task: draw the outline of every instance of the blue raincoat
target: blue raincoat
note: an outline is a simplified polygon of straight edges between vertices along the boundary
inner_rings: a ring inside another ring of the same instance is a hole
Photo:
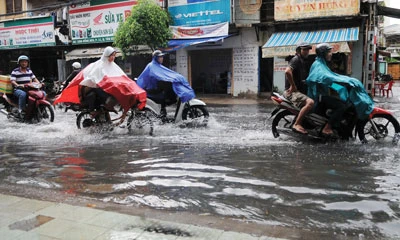
[[[194,98],[195,96],[194,90],[191,87],[185,77],[178,73],[167,68],[158,62],[155,55],[152,60],[146,67],[140,75],[137,80],[137,84],[142,88],[146,90],[153,90],[157,89],[157,82],[160,81],[172,82],[172,87],[174,91],[178,96],[182,102],[186,102]]]
[[[318,103],[320,95],[329,95],[329,89],[336,91],[343,102],[349,101],[354,105],[359,119],[366,119],[373,109],[374,105],[372,98],[368,94],[365,89],[363,85],[360,80],[343,75],[338,74],[331,71],[327,65],[325,59],[317,57],[315,61],[311,66],[310,73],[306,81],[308,91],[307,95],[315,101],[315,103]],[[344,83],[351,87],[349,91],[344,85],[339,85]]]

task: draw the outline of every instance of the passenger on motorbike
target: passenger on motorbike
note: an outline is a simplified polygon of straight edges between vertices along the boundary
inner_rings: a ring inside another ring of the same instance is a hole
[[[310,112],[313,108],[314,103],[313,99],[309,98],[306,94],[304,82],[308,75],[309,71],[309,66],[306,61],[309,55],[309,51],[312,47],[307,43],[300,43],[296,48],[296,55],[289,61],[289,65],[285,71],[285,91],[283,95],[301,109],[299,113],[293,126],[293,130],[300,133],[304,134],[308,133],[302,125],[303,120],[306,114]]]
[[[81,71],[81,64],[79,62],[76,62],[72,63],[72,66],[73,70],[69,76],[68,76],[63,85],[63,89],[65,89],[68,85],[72,79],[74,79],[77,74]]]
[[[14,89],[13,95],[18,98],[18,105],[19,117],[24,118],[25,108],[26,107],[27,95],[26,91],[24,89],[26,84],[28,84],[32,82],[35,82],[41,84],[36,77],[29,67],[29,58],[25,55],[20,55],[17,61],[19,66],[12,71],[10,79]],[[43,90],[44,94],[46,93]]]
[[[334,134],[332,128],[333,127],[339,124],[342,119],[343,114],[349,106],[354,106],[356,110],[359,119],[366,119],[373,109],[373,102],[366,91],[362,83],[357,79],[335,73],[329,69],[327,62],[331,61],[332,55],[332,47],[327,43],[322,43],[317,45],[316,50],[317,57],[315,61],[311,66],[310,73],[306,81],[308,90],[307,94],[316,102],[315,110],[320,112],[329,109],[333,110],[330,114],[328,122],[322,131],[322,134],[329,135]]]
[[[176,101],[177,94],[182,102],[186,102],[194,98],[195,96],[193,89],[190,86],[187,80],[180,74],[169,69],[162,65],[164,53],[159,50],[155,50],[152,54],[152,60],[146,67],[140,75],[137,80],[138,85],[146,91],[149,98],[154,100],[156,103],[161,104],[161,114],[166,116],[166,105],[177,102]]]

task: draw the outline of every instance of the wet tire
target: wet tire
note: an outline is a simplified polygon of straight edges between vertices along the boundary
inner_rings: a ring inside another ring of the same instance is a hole
[[[89,111],[83,111],[78,114],[76,122],[78,129],[85,129],[93,127],[111,126],[112,123],[108,112],[104,112],[100,113],[94,118],[92,118]]]
[[[189,107],[184,109],[182,113],[182,119],[183,121],[187,121],[186,125],[193,125],[194,127],[201,126],[206,126],[208,122],[209,114],[209,113],[205,106],[191,106]]]
[[[129,132],[129,133],[146,134],[153,135],[154,127],[154,115],[150,110],[146,109],[142,111],[132,110],[131,109],[130,114],[127,120],[127,128]]]
[[[281,132],[293,131],[292,130],[292,125],[296,116],[294,115],[289,111],[285,110],[286,111],[279,112],[274,118],[272,124],[272,132],[274,137],[277,138],[279,137]]]
[[[362,143],[367,143],[373,141],[384,141],[391,142],[397,144],[399,139],[400,129],[400,125],[398,121],[391,115],[381,114],[377,114],[369,121],[358,122],[357,127],[357,131],[359,138]],[[378,129],[378,133],[375,132],[372,125],[370,121],[371,121],[373,121]]]
[[[54,108],[50,105],[43,104],[39,105],[37,110],[36,119],[38,122],[45,121],[53,122],[55,117]]]

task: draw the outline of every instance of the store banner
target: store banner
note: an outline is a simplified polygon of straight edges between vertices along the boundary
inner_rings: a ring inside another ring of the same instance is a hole
[[[230,8],[230,1],[226,0],[169,0],[168,4],[168,10],[172,17],[174,22],[172,25],[177,26],[189,26],[187,27],[210,25],[226,22],[230,22],[231,11]]]
[[[54,31],[54,22],[52,16],[44,17],[25,19],[21,19],[12,21],[0,22],[0,49],[7,49],[26,48],[31,47],[52,46],[56,45]]]
[[[129,15],[130,17],[132,7],[137,4],[136,0],[132,1],[128,1],[92,6],[83,5],[79,6],[71,6],[69,11],[71,31],[71,35],[73,44],[99,43],[106,42],[112,42],[114,39],[114,35],[118,28],[119,22],[124,21]]]
[[[229,24],[230,23],[226,22],[224,23],[204,26],[192,27],[188,27],[170,26],[170,28],[173,34],[173,39],[189,39],[202,38],[215,37],[224,36],[228,35],[229,28]]]
[[[337,16],[353,16],[359,14],[360,10],[360,0],[295,0],[297,1],[290,0],[275,0],[274,2],[275,6],[274,15],[276,21],[287,21],[299,19],[316,18],[322,17]]]

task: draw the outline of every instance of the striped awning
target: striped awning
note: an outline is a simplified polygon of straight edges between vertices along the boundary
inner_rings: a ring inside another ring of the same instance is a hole
[[[352,28],[345,28],[325,30],[316,31],[298,32],[281,32],[273,33],[269,39],[263,46],[263,57],[284,56],[288,54],[284,53],[289,49],[294,50],[296,45],[302,42],[307,42],[312,45],[325,42],[330,43],[335,43],[353,41],[358,41],[359,33],[359,27],[354,27]],[[286,49],[284,52],[282,49]],[[294,52],[290,53],[294,55]]]

